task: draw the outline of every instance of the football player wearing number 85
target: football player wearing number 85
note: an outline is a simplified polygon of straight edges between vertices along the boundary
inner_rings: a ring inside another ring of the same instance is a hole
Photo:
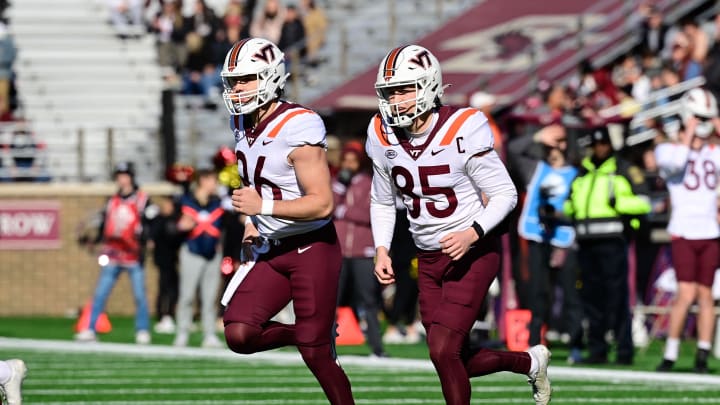
[[[678,282],[678,290],[671,310],[668,334],[662,363],[657,367],[657,371],[670,371],[678,357],[680,339],[689,307],[697,300],[699,309],[697,327],[698,337],[694,372],[708,373],[708,360],[715,321],[712,288],[716,268],[720,262],[720,248],[718,241],[720,230],[717,219],[718,207],[716,190],[720,173],[720,147],[707,141],[720,129],[716,98],[706,89],[696,88],[687,92],[680,100],[683,129],[679,133],[677,141],[660,144],[655,151],[656,158],[660,173],[665,180],[670,194],[671,212],[668,230],[672,237],[671,246],[672,260]]]
[[[325,154],[326,142],[324,125],[320,117],[312,111],[280,99],[286,78],[283,54],[276,45],[264,39],[250,38],[239,41],[228,52],[221,75],[224,85],[224,101],[231,115],[230,124],[235,136],[238,167],[243,187],[233,192],[232,205],[241,214],[246,225],[242,243],[254,247],[254,254],[246,254],[241,260],[245,269],[255,265],[238,284],[230,283],[236,289],[223,294],[230,297],[224,316],[226,342],[232,351],[245,354],[291,345],[296,345],[304,361],[318,380],[331,404],[336,405],[354,404],[349,381],[335,359],[333,332],[339,275],[342,261],[341,250],[331,218],[334,209],[329,170]],[[296,317],[296,324],[284,324],[269,320],[292,300]]]
[[[447,107],[440,104],[443,87],[439,62],[433,54],[422,46],[410,45],[391,50],[380,65],[375,86],[381,111],[370,121],[365,149],[375,164],[371,195],[371,222],[376,252],[375,274],[382,284],[394,283],[394,272],[389,254],[395,219],[395,194],[397,190],[406,206],[412,236],[418,251],[418,281],[420,313],[426,332],[430,356],[439,376],[446,404],[469,405],[471,393],[469,378],[502,371],[508,371],[528,375],[536,404],[548,404],[551,392],[547,371],[550,354],[546,347],[538,345],[525,352],[513,352],[484,349],[471,354],[467,345],[469,332],[478,315],[488,289],[499,270],[500,246],[497,227],[516,205],[517,192],[506,169],[494,149],[493,136],[486,116],[476,109]]]

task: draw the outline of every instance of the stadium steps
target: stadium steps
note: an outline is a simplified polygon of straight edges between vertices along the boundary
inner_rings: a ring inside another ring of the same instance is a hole
[[[13,2],[8,12],[11,23],[10,28],[19,51],[15,66],[22,116],[30,122],[38,138],[48,145],[48,167],[54,178],[61,180],[106,180],[110,178],[109,157],[114,161],[133,160],[139,168],[140,181],[157,179],[160,170],[158,132],[161,92],[163,87],[161,71],[157,64],[153,37],[149,36],[134,41],[123,41],[117,38],[107,19],[107,10],[104,1],[72,0],[24,0]],[[108,128],[113,128],[112,153],[108,153]],[[81,176],[78,169],[79,152],[83,154],[84,163]],[[79,130],[83,132],[82,153],[77,144]]]
[[[391,43],[390,13],[389,2],[352,2],[348,1],[326,2],[326,12],[329,22],[326,45],[321,49],[320,57],[328,61],[317,68],[306,69],[306,74],[311,85],[302,85],[299,100],[304,103],[309,103],[333,88],[372,66],[378,64],[387,52],[393,47],[412,42],[440,27],[449,19],[477,4],[477,0],[449,0],[440,2],[412,0],[395,0],[396,29],[394,35],[395,40]],[[343,38],[347,38],[346,44]]]

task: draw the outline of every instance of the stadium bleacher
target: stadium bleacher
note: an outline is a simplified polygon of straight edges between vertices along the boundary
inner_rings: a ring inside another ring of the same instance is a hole
[[[120,41],[107,22],[105,3],[80,0],[65,0],[60,3],[50,0],[27,0],[13,3],[8,12],[11,22],[11,31],[21,52],[15,66],[24,119],[29,120],[37,135],[48,144],[48,169],[56,180],[105,180],[109,178],[108,155],[117,160],[134,159],[139,166],[148,169],[140,172],[151,175],[144,180],[156,179],[159,169],[157,132],[160,110],[160,94],[163,85],[161,72],[155,61],[156,53],[152,37],[148,37],[135,41]],[[115,134],[112,148],[108,148],[108,132],[111,128]],[[76,160],[79,154],[86,156],[80,169]],[[76,143],[79,138],[84,139],[81,148]]]

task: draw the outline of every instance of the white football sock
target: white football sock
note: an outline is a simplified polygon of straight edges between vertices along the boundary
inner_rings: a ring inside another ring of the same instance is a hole
[[[665,348],[664,355],[664,359],[675,361],[678,359],[679,351],[680,339],[674,338],[667,338]]]
[[[0,361],[0,385],[4,385],[6,383],[10,380],[12,374],[12,370],[9,364],[5,361]]]
[[[529,355],[531,359],[530,372],[529,370],[528,376],[534,376],[538,373],[539,369],[539,363],[535,356],[530,352],[528,352]]]
[[[707,341],[698,341],[697,344],[697,348],[709,351],[712,347],[711,342]]]

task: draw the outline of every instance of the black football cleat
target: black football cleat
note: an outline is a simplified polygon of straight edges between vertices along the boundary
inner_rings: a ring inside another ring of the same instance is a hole
[[[661,372],[671,372],[675,362],[671,360],[665,359],[664,358],[660,365],[657,366],[656,371]]]

